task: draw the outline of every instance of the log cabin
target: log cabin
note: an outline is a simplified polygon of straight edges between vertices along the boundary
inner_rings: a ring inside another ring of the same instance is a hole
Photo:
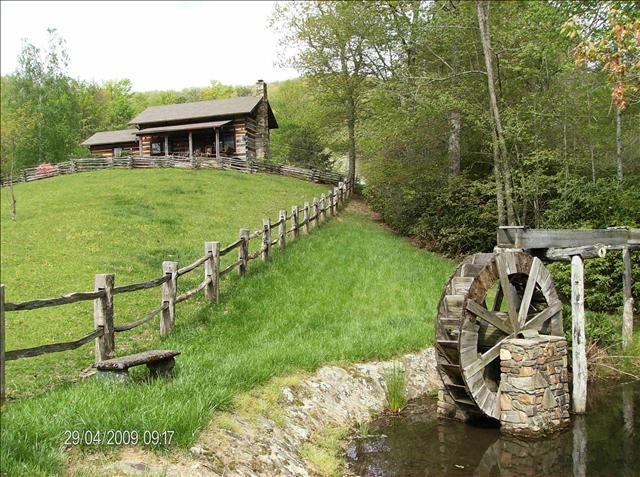
[[[129,122],[131,129],[113,131],[97,132],[81,144],[89,148],[91,154],[104,157],[117,157],[123,155],[158,156],[181,155],[190,157],[197,156],[234,157],[249,160],[270,158],[269,138],[271,129],[278,128],[278,124],[268,101],[266,83],[260,79],[256,84],[256,94],[252,96],[148,107]]]

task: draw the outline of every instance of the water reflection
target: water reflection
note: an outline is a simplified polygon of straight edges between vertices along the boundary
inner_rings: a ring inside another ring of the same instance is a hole
[[[382,417],[370,425],[370,436],[353,440],[347,451],[347,461],[352,472],[362,476],[424,476],[479,477],[540,476],[559,477],[563,476],[630,477],[640,476],[640,383],[600,385],[589,389],[588,413],[584,416],[574,416],[571,429],[546,438],[532,441],[501,435],[498,428],[488,422],[462,423],[435,419],[435,403],[430,400],[413,403],[401,417]]]

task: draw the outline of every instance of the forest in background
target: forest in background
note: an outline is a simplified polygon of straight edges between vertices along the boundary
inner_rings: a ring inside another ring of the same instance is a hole
[[[368,202],[396,232],[412,236],[431,249],[452,256],[493,249],[496,224],[520,224],[532,227],[581,228],[640,225],[640,5],[636,2],[611,1],[607,2],[488,2],[450,1],[292,2],[279,4],[269,23],[282,39],[284,63],[298,68],[301,78],[269,84],[269,98],[281,128],[272,132],[273,160],[325,169],[347,163],[350,173],[359,175]],[[25,42],[16,73],[2,77],[2,171],[88,154],[79,144],[96,131],[127,127],[128,120],[148,106],[253,94],[253,86],[232,86],[213,81],[208,87],[169,91],[133,92],[129,79],[96,83],[68,77],[64,41],[52,30],[49,44],[41,48]],[[614,253],[608,259],[588,261],[586,276],[596,293],[587,293],[588,307],[611,312],[622,304],[620,285],[621,262]],[[640,273],[635,266],[636,297],[640,289]],[[566,272],[558,265],[558,277]]]

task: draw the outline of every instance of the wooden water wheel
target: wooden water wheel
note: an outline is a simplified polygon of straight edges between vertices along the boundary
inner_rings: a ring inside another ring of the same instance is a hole
[[[539,259],[521,251],[500,253],[480,253],[467,257],[452,275],[439,302],[436,326],[436,344],[437,366],[446,391],[460,410],[469,415],[482,414],[496,419],[500,418],[500,344],[506,339],[526,335],[531,329],[543,334],[562,335],[562,307],[550,274]]]

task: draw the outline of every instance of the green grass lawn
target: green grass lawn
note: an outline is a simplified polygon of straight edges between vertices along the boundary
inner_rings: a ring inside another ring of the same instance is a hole
[[[124,347],[122,333],[116,336],[117,354],[152,347],[175,348],[181,351],[174,379],[149,381],[143,370],[133,373],[133,382],[125,386],[109,386],[93,379],[58,385],[50,391],[6,404],[2,412],[2,471],[10,475],[56,474],[63,469],[66,450],[63,445],[64,430],[175,430],[174,446],[185,447],[192,443],[216,410],[229,408],[233,397],[275,376],[316,369],[325,363],[342,363],[389,357],[432,344],[435,312],[441,290],[454,266],[450,261],[418,249],[370,221],[366,212],[348,209],[313,233],[289,245],[285,254],[276,252],[269,266],[253,261],[247,277],[226,279],[219,306],[207,303],[201,295],[178,306],[176,329],[167,339],[158,339],[157,320],[128,333],[138,336]],[[159,274],[161,260],[176,257],[183,264],[199,255],[204,239],[234,240],[240,225],[260,224],[262,215],[304,200],[325,188],[284,178],[219,172],[169,171],[112,171],[58,178],[17,188],[19,223],[6,225],[11,237],[3,237],[3,281],[8,284],[9,301],[92,288],[93,272],[115,272],[118,284]],[[57,339],[73,338],[91,328],[91,310],[68,312],[62,307],[47,315],[8,324],[8,333],[17,330],[29,339],[8,335],[9,348],[38,344],[49,336]],[[23,360],[8,368],[11,389],[55,381],[50,374],[71,375],[91,362],[92,349],[81,355],[59,354],[53,359]],[[158,290],[146,297],[120,304],[120,294],[116,298],[117,322],[130,321],[158,303]],[[36,252],[37,261],[22,263]],[[183,287],[196,285],[199,276]],[[48,293],[35,293],[43,286]],[[55,333],[37,329],[46,326]],[[7,211],[3,209],[3,230]],[[13,248],[5,249],[5,239]]]

